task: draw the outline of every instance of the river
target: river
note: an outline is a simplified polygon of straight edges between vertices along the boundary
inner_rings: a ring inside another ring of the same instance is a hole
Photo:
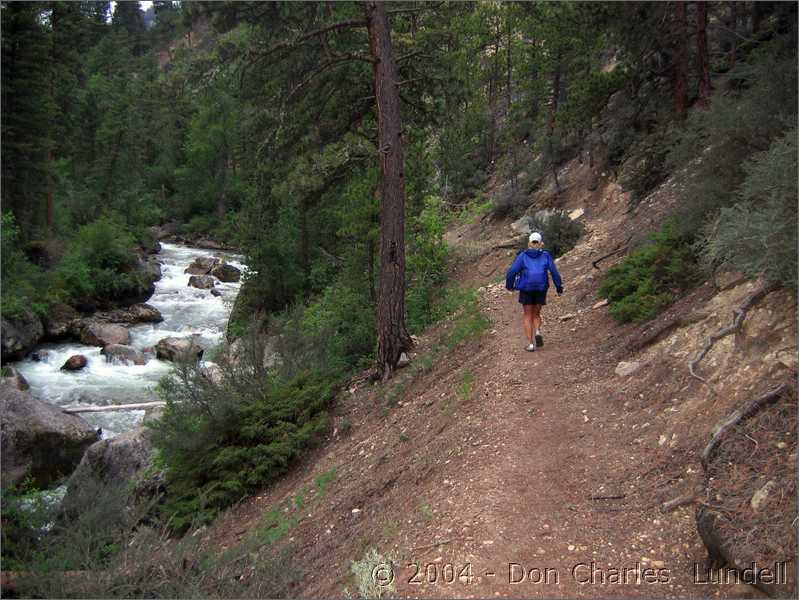
[[[39,362],[28,358],[13,365],[26,377],[34,396],[65,408],[159,401],[154,389],[162,377],[170,372],[173,363],[158,360],[152,354],[146,365],[124,365],[108,363],[98,347],[69,342],[41,344],[36,351],[47,350],[47,357]],[[163,243],[158,257],[162,267],[162,278],[156,284],[155,294],[146,302],[158,309],[164,318],[163,322],[142,324],[130,327],[130,345],[140,350],[154,347],[160,339],[171,336],[182,337],[197,334],[201,345],[208,351],[222,342],[233,303],[242,283],[217,283],[216,288],[223,293],[217,298],[208,291],[187,286],[190,275],[183,272],[193,260],[200,257],[219,256],[242,271],[246,270],[241,255]],[[140,425],[144,415],[143,410],[100,413],[82,413],[82,417],[92,425],[103,430],[103,438],[111,437]],[[75,353],[87,356],[88,364],[81,371],[71,372],[60,369],[66,360]]]

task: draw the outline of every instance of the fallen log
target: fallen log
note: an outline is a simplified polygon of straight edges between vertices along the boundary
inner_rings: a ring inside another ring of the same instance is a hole
[[[166,402],[156,401],[158,402],[139,403],[116,405],[80,407],[67,408],[63,409],[64,412],[72,414],[96,412],[110,412],[130,410],[145,410],[149,408],[166,406]]]
[[[721,441],[729,432],[737,424],[753,415],[763,407],[777,401],[788,388],[788,384],[781,384],[781,385],[752,400],[744,406],[735,411],[726,419],[720,424],[717,430],[704,450],[701,457],[702,464],[706,471],[713,454]]]

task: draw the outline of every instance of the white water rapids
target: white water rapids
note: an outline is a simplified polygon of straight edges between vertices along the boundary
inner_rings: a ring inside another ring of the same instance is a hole
[[[159,360],[152,355],[146,365],[126,365],[107,363],[99,348],[71,342],[43,344],[36,350],[47,350],[48,354],[40,363],[29,358],[14,364],[27,380],[34,396],[62,407],[99,406],[159,401],[154,389],[159,380],[171,371],[172,363]],[[158,309],[164,318],[163,322],[142,324],[130,327],[130,345],[140,350],[153,347],[164,337],[186,337],[198,333],[200,343],[207,351],[222,342],[234,300],[242,283],[217,283],[216,289],[223,293],[220,297],[213,296],[209,290],[201,290],[188,286],[189,274],[183,274],[187,266],[198,257],[220,256],[233,266],[245,270],[241,256],[225,252],[206,250],[164,243],[158,257],[162,267],[162,278],[156,284],[155,294],[146,302]],[[81,415],[87,422],[103,430],[103,437],[111,437],[137,426],[145,415],[143,410],[100,413],[85,413]],[[74,354],[85,355],[89,362],[82,370],[74,372],[60,370],[65,361]]]

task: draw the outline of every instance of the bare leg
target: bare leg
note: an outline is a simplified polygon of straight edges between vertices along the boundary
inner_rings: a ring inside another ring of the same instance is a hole
[[[532,312],[531,317],[531,326],[532,334],[534,334],[539,331],[542,323],[542,319],[540,313],[541,309],[541,305],[531,305]],[[532,336],[531,334],[530,338],[532,341]]]
[[[525,334],[529,343],[532,344],[534,333],[533,309],[533,305],[523,305],[523,311],[522,321]]]

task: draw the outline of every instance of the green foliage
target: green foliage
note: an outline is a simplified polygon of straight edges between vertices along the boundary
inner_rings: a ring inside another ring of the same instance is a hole
[[[238,364],[223,362],[223,379],[216,384],[205,377],[196,366],[179,365],[172,376],[164,378],[160,385],[160,393],[167,403],[163,419],[153,424],[155,444],[159,449],[167,469],[169,493],[162,512],[176,531],[185,531],[196,518],[205,523],[212,519],[219,511],[265,485],[284,472],[304,448],[311,444],[327,425],[327,408],[333,396],[334,382],[329,375],[305,371],[288,380],[267,375],[262,363],[263,347],[251,347],[238,358]]]
[[[536,231],[542,234],[546,250],[555,258],[562,256],[574,247],[584,231],[583,225],[578,221],[571,219],[565,211],[555,209],[553,210],[540,211],[532,216],[531,225],[532,231]]]
[[[796,125],[796,107],[797,103],[796,36],[777,37],[754,52],[747,61],[739,64],[729,73],[731,89],[728,93],[715,95],[708,109],[693,112],[679,142],[669,154],[668,166],[678,174],[676,181],[680,195],[679,226],[686,233],[694,237],[711,220],[715,219],[721,209],[740,201],[739,190],[747,176],[744,166],[755,153],[767,150],[775,139],[782,136]]]
[[[411,331],[419,332],[436,319],[432,307],[446,280],[446,272],[448,252],[443,236],[445,225],[442,200],[436,196],[429,196],[424,201],[425,207],[410,224],[409,252],[407,262],[409,284],[406,295],[406,305],[408,316],[408,324]]]
[[[43,300],[47,292],[48,280],[39,268],[28,260],[20,249],[20,240],[19,229],[11,212],[4,212],[2,216],[2,230],[0,234],[0,241],[2,245],[0,257],[1,263],[0,271],[2,278],[2,311],[5,316],[16,316],[31,308],[36,312],[43,314],[46,310],[46,304]]]
[[[620,263],[609,270],[599,292],[610,301],[610,313],[618,322],[645,321],[654,317],[677,298],[679,294],[701,282],[702,274],[695,261],[689,238],[679,234],[677,228],[672,222],[653,235],[650,243],[631,253]]]
[[[769,150],[754,154],[743,167],[747,175],[738,193],[740,200],[737,204],[721,209],[717,218],[708,224],[703,232],[700,245],[703,262],[710,269],[725,264],[753,278],[762,276],[769,281],[775,281],[795,289],[797,285],[797,186],[797,129],[795,128],[773,142]]]
[[[133,253],[134,237],[123,223],[118,219],[107,217],[101,217],[95,221],[80,228],[70,245],[70,249],[55,272],[57,290],[68,299],[112,298],[122,290],[127,290],[136,285],[136,278],[130,271],[135,257]]]

